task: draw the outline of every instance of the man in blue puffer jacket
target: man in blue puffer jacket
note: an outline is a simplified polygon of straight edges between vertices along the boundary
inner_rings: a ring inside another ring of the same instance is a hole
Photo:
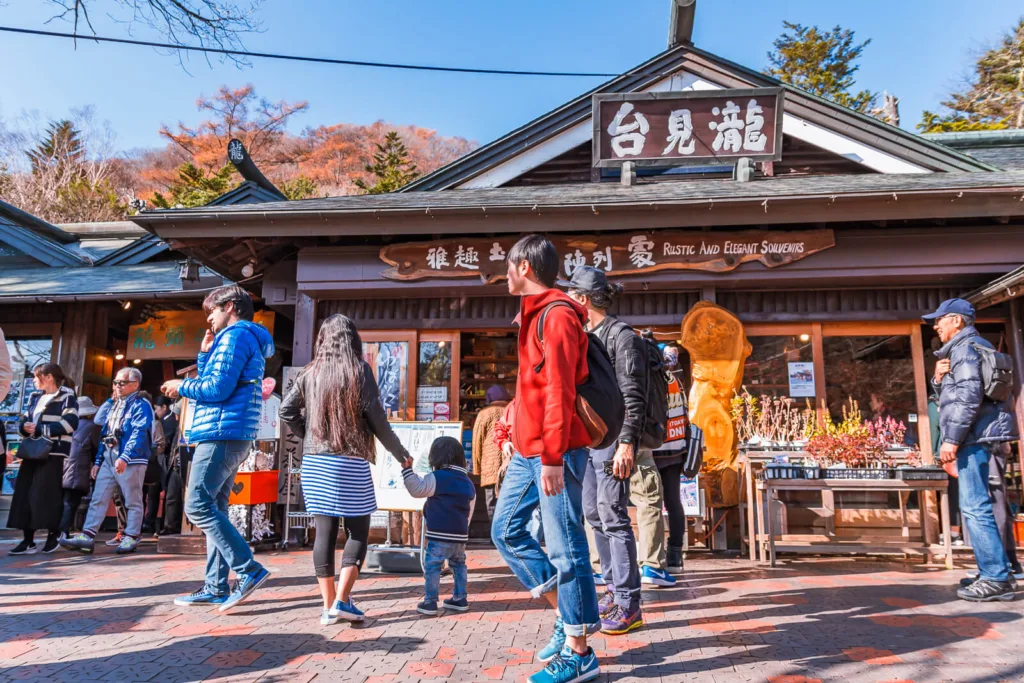
[[[992,345],[980,336],[974,325],[975,312],[970,303],[962,299],[951,299],[943,302],[935,313],[923,317],[925,321],[932,323],[943,345],[935,354],[938,360],[932,384],[939,396],[939,423],[942,442],[939,455],[943,463],[957,462],[960,506],[979,568],[979,578],[967,582],[958,592],[958,597],[970,601],[1009,601],[1014,599],[1016,586],[1001,533],[996,522],[990,488],[990,463],[995,459],[1005,459],[1009,452],[1009,443],[1018,439],[1018,434],[1009,401],[996,402],[986,396],[981,355],[984,349],[992,349]]]
[[[203,302],[211,329],[206,332],[197,361],[198,376],[190,379],[168,381],[161,390],[171,398],[186,397],[195,405],[189,441],[196,444],[187,487],[185,511],[189,519],[206,534],[207,542],[206,584],[194,593],[176,598],[174,603],[181,606],[217,605],[222,612],[247,599],[269,576],[269,572],[255,560],[250,546],[228,519],[228,499],[238,468],[247,456],[252,440],[256,437],[261,406],[261,388],[266,358],[274,354],[273,340],[267,329],[253,322],[254,312],[251,297],[240,286],[229,286],[212,291]],[[237,575],[236,587],[229,592],[228,578],[232,569]]]

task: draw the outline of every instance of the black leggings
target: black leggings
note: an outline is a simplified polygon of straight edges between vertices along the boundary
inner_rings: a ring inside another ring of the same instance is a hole
[[[664,495],[664,504],[668,514],[669,537],[668,542],[668,547],[679,549],[683,547],[683,537],[686,525],[686,517],[680,494],[680,479],[683,466],[681,462],[658,469],[662,479]]]
[[[316,533],[313,552],[315,575],[319,578],[335,577],[335,557],[339,528],[343,520],[347,538],[342,559],[342,568],[353,566],[361,568],[366,556],[371,515],[342,518],[315,514],[314,519]]]

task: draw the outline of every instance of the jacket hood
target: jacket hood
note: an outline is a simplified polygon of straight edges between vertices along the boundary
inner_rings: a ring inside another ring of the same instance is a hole
[[[964,340],[970,337],[975,337],[984,341],[979,334],[974,326],[968,326],[959,332],[948,342],[935,352],[935,356],[941,360],[949,358],[950,354],[955,347]],[[985,342],[986,346],[989,343]]]
[[[573,300],[563,291],[555,289],[549,289],[539,294],[521,297],[521,304],[520,313],[516,320],[522,325],[527,320],[538,314],[548,305],[557,301],[563,301],[570,305],[576,313],[582,325],[585,325],[588,315],[586,308]]]
[[[274,355],[275,348],[272,336],[268,330],[260,324],[249,321],[242,320],[232,325],[246,330],[253,334],[256,338],[259,347],[264,357],[268,358]]]

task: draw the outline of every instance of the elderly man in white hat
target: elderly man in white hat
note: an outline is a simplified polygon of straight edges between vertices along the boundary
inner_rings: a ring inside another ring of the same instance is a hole
[[[63,472],[63,513],[59,528],[62,538],[66,537],[72,526],[82,498],[90,491],[90,472],[98,450],[102,428],[93,422],[92,417],[97,413],[97,408],[89,397],[79,396],[78,400],[80,420],[73,435],[70,456],[64,459]]]

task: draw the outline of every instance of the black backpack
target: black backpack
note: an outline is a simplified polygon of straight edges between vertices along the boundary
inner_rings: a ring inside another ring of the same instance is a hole
[[[593,449],[602,449],[607,448],[616,442],[624,423],[625,411],[624,403],[615,371],[606,348],[597,336],[588,332],[588,349],[587,353],[588,379],[582,384],[577,386],[576,411],[593,440],[589,447]],[[544,346],[543,331],[547,314],[553,307],[560,306],[572,308],[567,302],[557,301],[547,305],[541,314],[537,327],[537,336],[543,350]],[[535,372],[540,372],[546,360],[543,356],[540,362],[535,368]]]
[[[1013,381],[1013,362],[1011,356],[997,351],[989,346],[972,342],[972,347],[979,352],[981,363],[981,377],[985,397],[996,403],[1002,403],[1012,395]]]
[[[658,449],[663,445],[667,435],[668,409],[667,399],[668,389],[668,380],[665,370],[662,352],[657,345],[650,330],[646,330],[640,335],[647,354],[647,397],[644,426],[639,447],[652,450]]]

